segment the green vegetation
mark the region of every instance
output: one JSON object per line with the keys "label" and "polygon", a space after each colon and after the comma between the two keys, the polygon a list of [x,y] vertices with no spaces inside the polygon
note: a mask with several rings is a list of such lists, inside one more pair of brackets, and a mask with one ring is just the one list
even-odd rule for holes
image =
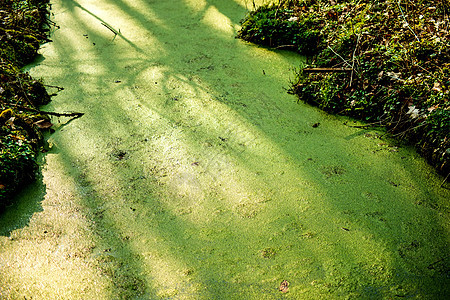
{"label": "green vegetation", "polygon": [[240,38],[270,47],[282,48],[286,48],[297,51],[302,54],[307,55],[311,55],[318,52],[322,46],[323,42],[323,35],[316,29],[319,25],[315,19],[308,15],[298,14],[297,10],[293,10],[288,8],[281,10],[281,6],[267,5],[259,8],[249,14],[242,24],[242,29],[238,35]]}
{"label": "green vegetation", "polygon": [[[53,108],[87,111],[89,115],[70,123],[62,122],[54,126],[58,131],[48,139],[50,152],[46,157],[41,179],[23,191],[15,204],[0,216],[0,299],[197,299],[264,299],[448,299],[450,294],[450,258],[448,254],[450,230],[450,189],[440,188],[442,180],[408,147],[396,147],[390,142],[377,140],[378,130],[366,131],[343,125],[341,120],[297,101],[282,90],[291,76],[286,70],[299,62],[299,55],[285,51],[272,51],[235,40],[233,29],[246,12],[248,0],[133,1],[100,0],[95,2],[64,0],[53,2],[54,21],[65,25],[52,36],[53,42],[40,49],[46,60],[30,70],[33,77],[70,88],[51,103]],[[117,37],[102,22],[122,32]]]}
{"label": "green vegetation", "polygon": [[297,95],[299,100],[316,105],[327,112],[346,115],[366,121],[370,125],[386,127],[390,134],[413,143],[435,168],[446,176],[450,171],[450,109],[449,100],[450,50],[449,19],[450,7],[447,1],[401,1],[396,0],[380,1],[293,0],[281,1],[277,4],[265,5],[250,13],[242,22],[242,28],[238,36],[246,40],[268,46],[292,49],[308,57],[308,66],[296,73],[296,78],[291,84],[290,92]]}
{"label": "green vegetation", "polygon": [[19,69],[35,58],[40,44],[48,41],[46,33],[49,25],[47,8],[48,0],[39,0],[17,1],[7,0],[0,3],[0,125],[0,209],[10,203],[13,192],[26,182],[34,178],[37,166],[35,160],[42,138],[41,128],[49,128],[48,117],[37,110],[38,106],[48,103],[50,99],[41,81],[35,80],[28,74],[23,72]]}

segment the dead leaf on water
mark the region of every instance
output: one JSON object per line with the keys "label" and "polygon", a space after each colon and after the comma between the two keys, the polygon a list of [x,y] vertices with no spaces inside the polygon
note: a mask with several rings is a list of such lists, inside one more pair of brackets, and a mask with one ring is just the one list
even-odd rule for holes
{"label": "dead leaf on water", "polygon": [[45,119],[40,120],[33,123],[39,128],[42,129],[47,129],[52,127],[54,125],[51,122]]}
{"label": "dead leaf on water", "polygon": [[280,284],[279,291],[281,291],[283,293],[287,293],[288,291],[289,282],[286,280],[285,280]]}

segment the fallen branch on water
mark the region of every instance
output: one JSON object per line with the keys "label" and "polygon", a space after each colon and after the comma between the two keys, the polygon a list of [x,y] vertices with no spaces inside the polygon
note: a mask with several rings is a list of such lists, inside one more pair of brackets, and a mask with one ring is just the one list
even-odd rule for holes
{"label": "fallen branch on water", "polygon": [[84,113],[75,112],[69,113],[59,113],[53,112],[39,111],[40,110],[36,111],[38,113],[55,116],[60,117],[72,117],[74,119],[78,118],[84,115]]}
{"label": "fallen branch on water", "polygon": [[119,28],[119,31],[116,30],[108,24],[103,22],[100,23],[107,28],[115,34],[113,40],[115,39],[118,34],[119,36],[120,30]]}
{"label": "fallen branch on water", "polygon": [[353,68],[304,68],[303,71],[305,73],[326,73],[335,72],[333,73],[342,72],[352,72],[353,70]]}
{"label": "fallen branch on water", "polygon": [[357,128],[362,129],[366,129],[372,127],[379,126],[383,126],[383,124],[382,123],[378,121],[379,122],[375,122],[363,125],[348,125],[346,122],[343,124],[349,127]]}
{"label": "fallen branch on water", "polygon": [[57,86],[53,85],[50,85],[44,84],[45,87],[55,88],[59,91],[61,91],[65,89],[62,87]]}
{"label": "fallen branch on water", "polygon": [[274,48],[277,49],[281,49],[288,48],[297,47],[294,45],[281,45]]}
{"label": "fallen branch on water", "polygon": [[25,107],[17,106],[16,107],[22,110],[30,111],[36,113],[40,114],[53,116],[60,117],[71,117],[74,119],[78,118],[84,115],[84,113],[77,112],[65,113],[50,112],[44,111],[39,110]]}

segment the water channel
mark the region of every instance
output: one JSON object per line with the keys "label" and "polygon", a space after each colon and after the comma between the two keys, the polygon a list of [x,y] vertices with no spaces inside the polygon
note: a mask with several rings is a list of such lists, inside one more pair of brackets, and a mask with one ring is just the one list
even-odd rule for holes
{"label": "water channel", "polygon": [[[450,190],[441,186],[442,179],[410,148],[378,136],[383,133],[346,126],[354,121],[325,114],[317,109],[297,102],[286,90],[294,69],[301,66],[303,58],[288,52],[267,49],[235,39],[240,21],[253,4],[250,0],[60,0],[52,3],[53,20],[61,27],[52,33],[52,42],[41,47],[41,61],[29,67],[31,75],[64,89],[43,109],[60,112],[84,112],[84,116],[75,120],[53,119],[55,132],[48,137],[48,152],[42,157],[41,178],[22,193],[18,203],[0,218],[0,299],[404,299],[443,299],[450,294],[449,217]],[[286,290],[279,287],[285,279],[289,284]]]}

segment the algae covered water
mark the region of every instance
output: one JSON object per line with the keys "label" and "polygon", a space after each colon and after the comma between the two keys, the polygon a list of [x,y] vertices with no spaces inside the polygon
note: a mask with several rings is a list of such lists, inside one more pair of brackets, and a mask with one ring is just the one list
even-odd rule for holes
{"label": "algae covered water", "polygon": [[268,50],[234,39],[240,20],[254,4],[243,0],[120,0],[62,0],[53,4],[54,20],[61,28],[53,33],[52,42],[41,49],[43,60],[29,70],[34,77],[43,77],[47,84],[65,87],[45,110],[84,112],[84,116],[76,120],[53,119],[57,131],[48,138],[49,151],[43,158],[41,179],[21,195],[17,205],[0,217],[0,299],[398,299],[443,299],[450,295],[449,216],[450,190],[426,163],[410,149],[379,138],[380,132],[349,127],[343,123],[352,121],[328,115],[296,101],[286,90],[292,70],[302,65],[302,58],[292,53]]}

